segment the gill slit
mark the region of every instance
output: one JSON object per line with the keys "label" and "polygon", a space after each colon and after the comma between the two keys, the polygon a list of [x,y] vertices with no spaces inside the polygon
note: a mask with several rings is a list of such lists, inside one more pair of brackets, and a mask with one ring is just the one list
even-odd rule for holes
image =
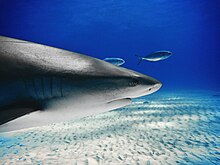
{"label": "gill slit", "polygon": [[50,89],[51,97],[53,97],[53,77],[50,77]]}
{"label": "gill slit", "polygon": [[62,88],[63,84],[62,86],[63,81],[62,83],[62,78],[60,78],[60,87],[61,97],[63,97],[63,90]]}
{"label": "gill slit", "polygon": [[43,98],[47,98],[45,96],[45,87],[43,79],[45,78],[41,77],[41,82],[42,90]]}
{"label": "gill slit", "polygon": [[36,98],[39,98],[36,87],[36,84],[34,78],[30,80],[32,83],[32,84]]}

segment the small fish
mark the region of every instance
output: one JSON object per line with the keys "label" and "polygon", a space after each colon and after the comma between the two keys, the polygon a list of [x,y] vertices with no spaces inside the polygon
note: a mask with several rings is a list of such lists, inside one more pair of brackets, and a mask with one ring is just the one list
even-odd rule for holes
{"label": "small fish", "polygon": [[123,59],[119,58],[105,58],[104,61],[105,61],[112,64],[116,66],[120,66],[124,64],[125,62]]}
{"label": "small fish", "polygon": [[164,50],[160,51],[157,51],[147,55],[148,56],[142,57],[141,57],[137,55],[134,55],[139,58],[138,65],[140,64],[142,60],[153,61],[153,62],[163,60],[169,58],[172,54],[172,52]]}

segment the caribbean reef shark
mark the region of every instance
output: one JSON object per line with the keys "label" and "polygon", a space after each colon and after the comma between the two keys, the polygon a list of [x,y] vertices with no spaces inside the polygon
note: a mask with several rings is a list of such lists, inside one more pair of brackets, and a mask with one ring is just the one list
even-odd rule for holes
{"label": "caribbean reef shark", "polygon": [[131,99],[152,93],[156,91],[161,87],[161,83],[155,79],[145,75],[122,67],[118,67],[104,61],[84,55],[52,47],[26,41],[0,36],[0,132],[16,130],[38,126],[85,117],[85,116],[92,115],[122,107],[131,103]]}

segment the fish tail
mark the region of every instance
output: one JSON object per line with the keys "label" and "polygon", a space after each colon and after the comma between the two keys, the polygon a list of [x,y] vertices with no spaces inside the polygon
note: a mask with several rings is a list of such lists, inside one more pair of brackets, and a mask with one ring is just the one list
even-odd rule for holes
{"label": "fish tail", "polygon": [[140,55],[135,54],[134,56],[138,57],[139,60],[138,61],[137,65],[139,65],[142,61],[143,60],[142,57],[138,56]]}
{"label": "fish tail", "polygon": [[138,66],[142,61],[142,59],[140,58],[137,64]]}

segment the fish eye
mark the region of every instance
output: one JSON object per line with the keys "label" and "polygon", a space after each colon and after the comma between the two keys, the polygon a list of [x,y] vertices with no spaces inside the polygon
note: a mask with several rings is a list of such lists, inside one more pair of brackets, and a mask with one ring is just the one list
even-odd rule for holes
{"label": "fish eye", "polygon": [[133,87],[139,84],[139,80],[136,78],[132,78],[131,83],[130,81],[129,86]]}

